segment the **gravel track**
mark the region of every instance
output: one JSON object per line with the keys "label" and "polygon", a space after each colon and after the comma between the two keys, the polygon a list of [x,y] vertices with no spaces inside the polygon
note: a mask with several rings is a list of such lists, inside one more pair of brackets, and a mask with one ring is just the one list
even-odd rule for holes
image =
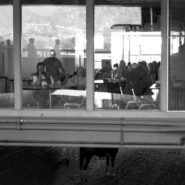
{"label": "gravel track", "polygon": [[[79,157],[78,148],[36,147],[0,147],[0,185],[78,185],[82,184],[89,185],[185,185],[185,150],[159,149],[120,149],[116,159],[116,166],[115,168],[116,176],[107,176],[105,173],[105,160],[94,156],[90,164],[87,175],[88,181],[86,182],[80,181],[79,175],[80,175],[78,167]],[[70,161],[69,166],[66,162],[67,158]]]}

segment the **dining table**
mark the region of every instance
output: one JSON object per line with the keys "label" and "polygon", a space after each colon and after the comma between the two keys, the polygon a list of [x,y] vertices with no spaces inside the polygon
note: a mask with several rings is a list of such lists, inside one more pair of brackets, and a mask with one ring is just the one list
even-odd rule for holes
{"label": "dining table", "polygon": [[[136,101],[144,104],[147,103],[153,104],[154,102],[152,98],[152,96],[148,95],[138,97],[140,96],[138,96],[136,97],[130,94],[111,93],[109,92],[101,92],[95,91],[94,94],[94,103],[95,109],[124,109],[126,105],[129,101]],[[82,98],[81,99],[81,101],[85,101],[83,100],[86,99],[86,91],[84,90],[63,89],[62,89],[57,89],[51,93],[51,96],[59,96],[64,97],[65,95],[66,104],[68,100],[66,97],[76,97],[76,99]],[[120,104],[124,104],[124,106],[120,107]],[[81,103],[79,100],[79,104]]]}
{"label": "dining table", "polygon": [[[34,85],[30,83],[31,84],[24,85],[23,88],[23,94],[25,94],[27,90],[28,91],[30,92],[28,98],[29,96],[29,99],[28,104],[32,105],[32,98],[31,98],[33,95],[38,97],[38,102],[40,97],[40,102],[41,100],[42,102],[41,98],[42,99],[44,100],[42,101],[46,101],[48,96],[49,108],[51,108],[51,104],[52,100],[51,101],[52,95],[51,97],[52,92],[56,90],[61,88],[62,86],[51,85],[47,85],[43,86]],[[45,100],[44,99],[45,97]]]}
{"label": "dining table", "polygon": [[117,78],[104,78],[104,82],[106,87],[106,92],[116,93],[120,93],[120,86],[121,86],[123,90],[124,88],[126,83],[126,79],[124,78],[119,79]]}

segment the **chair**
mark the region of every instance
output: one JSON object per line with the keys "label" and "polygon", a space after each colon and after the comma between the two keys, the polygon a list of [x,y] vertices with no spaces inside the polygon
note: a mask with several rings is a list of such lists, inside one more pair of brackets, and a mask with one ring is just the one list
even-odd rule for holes
{"label": "chair", "polygon": [[83,105],[84,107],[86,103],[85,98],[86,97],[83,97],[81,103],[68,103],[68,102],[64,104],[64,109],[79,109],[83,107]]}
{"label": "chair", "polygon": [[156,105],[154,104],[143,104],[139,106],[139,110],[149,110],[156,109]]}
{"label": "chair", "polygon": [[80,104],[76,103],[65,103],[64,105],[64,109],[76,109],[74,108],[80,109]]}
{"label": "chair", "polygon": [[133,98],[135,100],[131,100],[127,102],[125,101],[123,91],[120,85],[120,90],[122,99],[125,104],[126,104],[125,108],[126,110],[131,109],[138,109],[141,103],[139,100],[138,101],[136,97],[134,93]]}
{"label": "chair", "polygon": [[127,110],[130,109],[128,110],[133,109],[138,109],[139,107],[139,105],[137,101],[128,101],[126,105],[125,110]]}
{"label": "chair", "polygon": [[121,95],[123,102],[125,102],[126,103],[124,99],[124,96],[123,91],[121,86],[119,87],[120,89]]}

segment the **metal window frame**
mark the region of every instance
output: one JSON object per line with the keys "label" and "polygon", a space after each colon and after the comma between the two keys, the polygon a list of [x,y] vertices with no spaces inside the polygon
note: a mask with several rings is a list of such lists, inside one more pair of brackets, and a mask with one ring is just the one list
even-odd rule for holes
{"label": "metal window frame", "polygon": [[21,22],[22,22],[21,0],[13,0],[13,33],[14,47],[13,51],[14,61],[14,106],[16,110],[21,110],[22,106],[22,82],[21,65],[22,61],[21,54],[21,34],[22,26]]}
{"label": "metal window frame", "polygon": [[77,117],[81,118],[85,117],[90,119],[95,117],[112,118],[169,118],[185,118],[184,112],[178,111],[171,112],[173,111],[168,112],[168,71],[169,49],[169,6],[170,0],[161,0],[161,10],[162,14],[161,21],[162,41],[161,72],[161,94],[160,98],[161,106],[161,110],[148,112],[149,111],[134,111],[112,110],[103,110],[99,111],[94,109],[94,45],[94,0],[86,0],[86,12],[88,12],[86,15],[86,25],[87,47],[87,90],[87,106],[86,110],[72,110],[38,109],[22,109],[22,88],[21,59],[21,32],[22,26],[21,22],[22,18],[21,12],[21,0],[13,0],[13,13],[14,23],[13,27],[14,43],[14,54],[13,52],[14,60],[14,70],[15,104],[14,109],[0,109],[0,117],[41,117],[50,117],[54,119],[61,118],[68,118]]}
{"label": "metal window frame", "polygon": [[162,45],[161,66],[161,70],[160,74],[161,78],[161,93],[160,97],[161,107],[161,111],[163,111],[167,112],[168,110],[168,81],[169,69],[168,65],[169,57],[169,47],[170,43],[169,38],[170,40],[169,33],[169,21],[170,23],[169,14],[169,8],[170,0],[162,0],[161,3],[161,23],[162,41]]}

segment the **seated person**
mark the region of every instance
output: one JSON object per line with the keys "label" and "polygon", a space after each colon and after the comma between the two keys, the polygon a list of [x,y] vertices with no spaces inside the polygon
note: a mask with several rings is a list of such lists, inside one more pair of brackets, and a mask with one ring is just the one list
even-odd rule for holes
{"label": "seated person", "polygon": [[44,67],[45,65],[47,75],[49,75],[52,80],[53,78],[53,80],[55,84],[60,85],[61,83],[61,81],[65,81],[66,77],[67,77],[66,72],[61,62],[58,58],[54,57],[56,56],[56,54],[54,50],[50,50],[50,54],[51,56],[47,58],[43,61]]}
{"label": "seated person", "polygon": [[[50,83],[50,79],[49,77],[44,70],[44,66],[42,62],[39,62],[37,65],[37,72],[32,74],[33,80],[33,85],[40,86],[46,85]],[[41,84],[44,83],[46,84]]]}
{"label": "seated person", "polygon": [[128,72],[126,66],[125,61],[121,60],[117,71],[117,75],[118,79],[125,78],[127,78],[127,74]]}
{"label": "seated person", "polygon": [[118,63],[117,63],[113,65],[114,69],[113,70],[113,76],[117,78],[118,68]]}
{"label": "seated person", "polygon": [[[127,94],[133,94],[133,92],[134,91],[136,96],[146,95],[147,94],[151,94],[150,86],[148,80],[147,73],[144,72],[144,71],[139,64],[135,63],[134,62],[131,66],[131,70],[128,72],[126,86],[125,84],[124,93]],[[133,89],[133,91],[131,90]]]}
{"label": "seated person", "polygon": [[67,88],[73,88],[81,90],[85,90],[86,86],[86,83],[85,70],[83,67],[78,67],[76,74],[77,75],[72,76],[74,77],[69,78],[65,86]]}
{"label": "seated person", "polygon": [[103,77],[106,78],[110,78],[111,76],[112,68],[111,63],[107,61],[105,64],[105,67],[104,65],[102,69]]}
{"label": "seated person", "polygon": [[32,74],[33,81],[33,85],[35,86],[39,86],[38,90],[37,91],[33,91],[33,103],[37,105],[38,107],[43,108],[48,108],[49,106],[49,100],[48,102],[49,98],[48,91],[40,89],[40,85],[42,87],[48,86],[46,85],[50,84],[50,78],[46,73],[44,69],[45,69],[43,63],[41,62],[40,61],[37,65],[37,70],[36,72]]}

